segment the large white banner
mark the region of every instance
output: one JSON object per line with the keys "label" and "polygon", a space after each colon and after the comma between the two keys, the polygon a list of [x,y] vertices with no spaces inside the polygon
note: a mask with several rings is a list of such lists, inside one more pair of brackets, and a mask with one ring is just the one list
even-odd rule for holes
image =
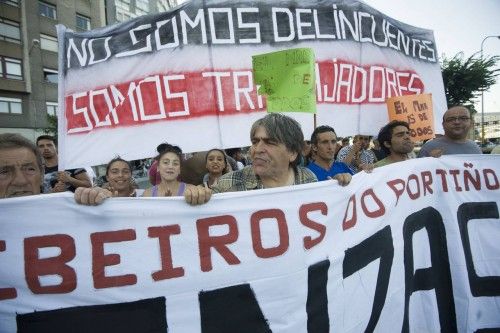
{"label": "large white banner", "polygon": [[0,332],[166,332],[237,332],[400,332],[473,332],[488,328],[500,328],[500,281],[499,158],[495,156],[464,155],[437,159],[425,158],[396,164],[355,175],[349,187],[340,187],[333,181],[273,189],[215,195],[207,205],[190,207],[180,198],[112,198],[99,207],[77,206],[69,193],[0,200]]}
{"label": "large white banner", "polygon": [[[180,145],[185,152],[202,151],[217,147],[237,147],[250,145],[248,134],[251,124],[266,113],[265,98],[257,94],[252,71],[252,55],[299,47],[313,48],[316,58],[317,123],[334,126],[340,136],[359,134],[374,135],[388,121],[385,98],[409,94],[432,93],[435,119],[438,133],[446,104],[438,53],[432,31],[410,26],[387,16],[359,1],[349,0],[258,1],[238,0],[191,0],[169,12],[137,18],[127,22],[86,32],[73,32],[59,25],[59,167],[68,168],[105,163],[117,154],[129,160],[150,157],[159,143],[165,141]],[[313,115],[292,113],[302,126],[307,138],[313,130]],[[301,59],[288,59],[292,65]],[[295,111],[292,102],[288,110]]]}

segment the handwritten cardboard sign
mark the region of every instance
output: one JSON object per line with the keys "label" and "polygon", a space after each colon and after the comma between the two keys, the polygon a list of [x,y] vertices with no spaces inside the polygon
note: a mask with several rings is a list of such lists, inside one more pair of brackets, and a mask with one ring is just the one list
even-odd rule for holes
{"label": "handwritten cardboard sign", "polygon": [[433,138],[435,132],[433,112],[432,101],[432,94],[421,94],[419,95],[408,95],[392,97],[387,99],[388,114],[390,120],[400,120],[408,122],[410,126],[410,130],[413,141],[421,141]]}
{"label": "handwritten cardboard sign", "polygon": [[309,48],[298,48],[252,56],[252,62],[255,82],[260,85],[258,92],[262,95],[267,95],[267,112],[301,112],[316,113],[315,74],[314,67],[315,59],[313,50]]}

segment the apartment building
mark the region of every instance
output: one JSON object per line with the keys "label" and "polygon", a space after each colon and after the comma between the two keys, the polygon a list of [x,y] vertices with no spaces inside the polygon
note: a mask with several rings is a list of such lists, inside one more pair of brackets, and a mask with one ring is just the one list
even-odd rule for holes
{"label": "apartment building", "polygon": [[111,24],[119,22],[123,22],[133,18],[151,13],[156,13],[163,12],[175,7],[186,0],[106,0],[106,20],[107,24]]}
{"label": "apartment building", "polygon": [[58,107],[58,44],[56,30],[56,24],[62,24],[76,31],[85,31],[105,25],[105,8],[102,1],[80,0],[0,0],[0,133],[11,132],[20,133],[28,138],[33,139],[49,125],[47,115],[56,115]]}

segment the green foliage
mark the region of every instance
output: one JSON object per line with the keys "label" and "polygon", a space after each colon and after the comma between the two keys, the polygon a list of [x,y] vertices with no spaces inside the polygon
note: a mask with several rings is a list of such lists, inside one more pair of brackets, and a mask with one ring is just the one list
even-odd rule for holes
{"label": "green foliage", "polygon": [[48,126],[43,130],[45,134],[48,134],[54,136],[57,140],[58,129],[57,124],[58,126],[58,120],[57,116],[53,115],[47,114],[47,120]]}
{"label": "green foliage", "polygon": [[500,56],[494,56],[481,58],[477,53],[467,58],[464,57],[463,53],[459,53],[450,59],[443,58],[441,64],[443,79],[448,107],[456,105],[463,105],[468,107],[471,111],[475,112],[474,103],[474,99],[480,96],[481,92],[486,90],[496,82],[496,78],[500,73],[500,68],[495,68],[496,64],[500,60]]}

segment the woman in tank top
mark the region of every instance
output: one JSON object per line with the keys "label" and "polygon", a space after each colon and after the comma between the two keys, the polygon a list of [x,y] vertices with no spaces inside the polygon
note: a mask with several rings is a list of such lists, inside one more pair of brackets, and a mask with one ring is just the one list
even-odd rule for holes
{"label": "woman in tank top", "polygon": [[158,172],[160,175],[161,181],[152,187],[146,189],[143,196],[146,197],[182,196],[186,188],[192,185],[179,181],[179,177],[181,169],[181,162],[182,152],[179,147],[166,144],[155,159],[158,161],[157,168]]}

